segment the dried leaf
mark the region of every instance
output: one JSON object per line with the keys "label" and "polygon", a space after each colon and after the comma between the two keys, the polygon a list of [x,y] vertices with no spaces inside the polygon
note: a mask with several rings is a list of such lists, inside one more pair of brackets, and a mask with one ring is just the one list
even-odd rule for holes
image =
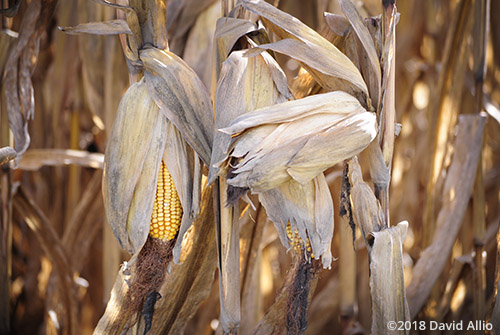
{"label": "dried leaf", "polygon": [[18,165],[22,170],[33,171],[38,170],[43,166],[62,166],[71,164],[98,169],[103,169],[104,159],[104,155],[100,153],[90,153],[86,151],[62,149],[30,149],[25,154]]}
{"label": "dried leaf", "polygon": [[377,106],[380,93],[380,87],[382,79],[380,64],[373,39],[361,16],[351,0],[339,0],[343,13],[345,14],[358,38],[362,48],[358,48],[358,50],[362,73],[364,73],[364,77],[368,84],[371,99]]}
{"label": "dried leaf", "polygon": [[[189,33],[184,50],[183,57],[184,60],[198,75],[207,88],[210,93],[211,91],[212,87],[212,68],[214,53],[214,37],[217,19],[221,16],[221,8],[220,3],[215,2],[200,14]],[[203,49],[203,53],[199,51]]]}
{"label": "dried leaf", "polygon": [[346,17],[342,15],[331,13],[324,13],[326,23],[327,23],[329,28],[336,34],[340,36],[345,36],[350,28],[350,24]]}
{"label": "dried leaf", "polygon": [[15,150],[13,148],[9,147],[4,147],[0,148],[0,165],[2,165],[6,163],[15,158],[17,154]]}
{"label": "dried leaf", "polygon": [[38,41],[39,37],[37,33],[36,28],[41,9],[41,1],[32,1],[29,5],[23,17],[19,31],[19,38],[13,44],[5,66],[4,79],[4,90],[9,121],[9,125],[14,137],[14,148],[17,152],[17,156],[15,160],[16,166],[30,143],[30,136],[28,132],[28,119],[33,117],[34,112],[33,95],[33,90],[31,80],[31,73],[34,67],[34,62],[38,53]]}
{"label": "dried leaf", "polygon": [[482,141],[485,122],[485,117],[480,115],[461,115],[459,119],[458,130],[454,145],[454,153],[446,178],[442,195],[443,204],[436,221],[437,229],[432,244],[423,251],[418,261],[413,268],[413,277],[407,290],[408,302],[410,308],[411,316],[415,317],[425,303],[449,256],[462,222],[473,187]]}
{"label": "dried leaf", "polygon": [[59,31],[60,30],[70,35],[86,34],[105,35],[128,34],[132,34],[132,32],[128,26],[127,22],[124,20],[117,19],[103,22],[92,22],[80,24],[74,27],[59,27]]}

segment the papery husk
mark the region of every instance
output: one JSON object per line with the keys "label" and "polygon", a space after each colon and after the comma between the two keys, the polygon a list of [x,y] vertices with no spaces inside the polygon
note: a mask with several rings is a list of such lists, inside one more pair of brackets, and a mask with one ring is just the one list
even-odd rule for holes
{"label": "papery husk", "polygon": [[[223,64],[222,70],[218,84],[215,105],[216,114],[215,123],[217,129],[226,127],[237,117],[253,110],[285,101],[292,97],[287,88],[285,75],[274,60],[269,54],[264,53],[255,57],[244,57],[245,51],[234,51]],[[214,145],[208,181],[211,183],[219,173],[219,164],[226,158],[225,150],[231,142],[231,135],[218,131],[214,134]],[[281,76],[273,75],[271,67],[276,71],[280,72]]]}
{"label": "papery husk", "polygon": [[213,129],[212,104],[206,88],[193,70],[180,58],[173,53],[155,48],[147,48],[140,51],[140,56],[145,68],[145,81],[154,100],[166,116],[178,129],[186,141],[196,152],[206,165],[209,165],[212,147],[213,135]]}
{"label": "papery husk", "polygon": [[250,189],[254,192],[263,192],[279,186],[291,179],[303,184],[307,183],[320,173],[339,162],[354,156],[366,147],[376,135],[376,122],[374,114],[366,111],[355,98],[344,92],[340,91],[316,95],[263,108],[246,114],[234,120],[230,126],[221,130],[235,138],[228,150],[229,156],[241,159],[231,168],[232,177],[227,181],[232,186]]}
{"label": "papery husk", "polygon": [[180,199],[183,211],[177,239],[173,249],[174,262],[179,263],[181,252],[181,248],[184,235],[192,224],[193,220],[200,214],[200,201],[201,183],[200,185],[201,174],[199,158],[188,145],[178,130],[173,124],[169,122],[166,129],[166,144],[163,159],[172,177]]}
{"label": "papery husk", "polygon": [[161,158],[165,148],[166,141],[165,132],[167,128],[168,121],[153,100],[143,79],[129,88],[121,100],[118,111],[107,145],[105,157],[103,183],[104,203],[108,221],[121,246],[131,253],[136,253],[144,245],[149,232],[149,228]]}
{"label": "papery husk", "polygon": [[[270,105],[287,100],[291,95],[287,88],[285,75],[274,60],[267,53],[249,58],[244,56],[244,51],[233,51],[223,64],[217,86],[215,102],[215,123],[217,128],[226,126],[236,117],[257,108]],[[237,332],[241,318],[240,313],[239,252],[239,214],[237,202],[228,207],[228,196],[226,178],[214,162],[219,162],[225,159],[224,149],[231,143],[231,136],[217,131],[214,135],[214,145],[209,175],[209,183],[215,182],[219,190],[218,204],[216,204],[216,210],[219,214],[217,218],[218,227],[217,231],[219,254],[219,289],[221,310],[220,314],[221,326],[225,334],[231,334]],[[229,41],[221,37],[221,41]]]}
{"label": "papery husk", "polygon": [[406,298],[403,267],[403,244],[408,228],[408,222],[403,221],[396,226],[372,233],[372,243],[370,251],[370,287],[372,306],[372,334],[376,335],[395,334],[409,334],[409,330],[402,328],[394,329],[388,328],[388,323],[392,321],[397,323],[410,321],[410,315]]}
{"label": "papery husk", "polygon": [[[365,107],[369,108],[371,104],[369,100],[367,87],[359,71],[350,60],[331,43],[313,30],[294,17],[260,0],[243,0],[242,5],[247,9],[261,16],[265,22],[281,40],[277,42],[258,46],[262,49],[268,49],[285,54],[299,61],[321,86],[331,91],[342,90],[356,96]],[[259,52],[257,48],[251,51],[252,53]]]}
{"label": "papery husk", "polygon": [[212,95],[215,101],[216,92],[215,88],[219,79],[223,62],[227,59],[233,47],[238,40],[240,38],[248,33],[255,31],[258,29],[256,25],[250,21],[236,18],[226,17],[222,17],[217,20],[214,41],[212,69]]}
{"label": "papery husk", "polygon": [[349,161],[349,180],[351,184],[351,201],[354,221],[361,231],[366,245],[369,249],[371,248],[370,234],[381,230],[384,225],[384,215],[381,207],[371,188],[363,181],[361,169],[356,156]]}

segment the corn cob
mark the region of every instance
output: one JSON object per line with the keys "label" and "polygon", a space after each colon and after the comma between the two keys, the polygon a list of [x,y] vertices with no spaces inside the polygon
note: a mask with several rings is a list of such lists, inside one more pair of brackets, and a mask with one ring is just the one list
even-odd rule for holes
{"label": "corn cob", "polygon": [[149,234],[153,237],[165,241],[170,241],[176,237],[180,226],[183,210],[178,193],[173,181],[172,177],[167,168],[165,163],[162,160],[158,178],[156,195],[151,219],[150,232]]}
{"label": "corn cob", "polygon": [[[299,235],[298,229],[295,229],[292,233],[292,229],[290,224],[288,221],[286,229],[287,235],[291,242],[293,248],[297,253],[301,253],[302,251],[303,244],[304,244],[302,239]],[[315,258],[311,247],[309,238],[307,238],[306,245],[307,254],[308,253],[310,253],[311,257],[311,258]]]}

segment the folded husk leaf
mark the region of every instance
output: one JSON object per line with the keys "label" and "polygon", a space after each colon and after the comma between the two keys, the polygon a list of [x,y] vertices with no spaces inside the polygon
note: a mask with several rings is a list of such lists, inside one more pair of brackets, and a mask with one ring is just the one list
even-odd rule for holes
{"label": "folded husk leaf", "polygon": [[[318,82],[322,86],[332,91],[337,90],[343,90],[355,96],[364,104],[370,106],[367,87],[359,71],[350,60],[331,43],[313,30],[294,17],[260,0],[243,0],[242,5],[247,9],[265,18],[264,23],[270,26],[274,33],[283,40],[276,42],[259,46],[259,48],[268,49],[285,54],[299,61]],[[251,52],[260,52],[256,47]]]}
{"label": "folded husk leaf", "polygon": [[238,39],[246,34],[257,30],[257,26],[253,23],[247,20],[228,17],[222,17],[217,20],[214,41],[215,43],[214,48],[212,82],[212,94],[215,98],[215,88],[220,76],[220,73],[222,65],[229,55],[234,45],[238,40]]}
{"label": "folded husk leaf", "polygon": [[104,201],[108,221],[122,248],[134,253],[139,250],[145,242],[149,232],[149,227],[155,194],[158,171],[166,140],[165,133],[168,121],[153,100],[143,79],[138,83],[133,84],[127,91],[120,102],[116,119],[112,129],[106,150],[103,181]]}
{"label": "folded husk leaf", "polygon": [[187,144],[180,133],[174,125],[169,122],[166,129],[166,144],[163,159],[172,177],[181,201],[183,212],[181,223],[173,252],[174,262],[179,263],[183,238],[195,218],[198,216],[200,208],[200,199],[196,195],[200,194],[201,185],[194,181],[200,178],[201,171],[195,168],[197,163],[193,161],[199,159],[193,152]]}
{"label": "folded husk leaf", "polygon": [[263,108],[239,117],[232,122],[230,126],[220,130],[233,136],[234,140],[227,151],[230,156],[242,159],[230,170],[235,176],[228,180],[229,185],[244,188],[249,188],[254,192],[262,192],[276,187],[292,178],[303,185],[328,168],[343,160],[354,156],[366,147],[376,135],[376,122],[374,114],[366,111],[355,98],[344,92],[337,91],[308,97]]}
{"label": "folded husk leaf", "polygon": [[403,242],[407,233],[408,223],[404,220],[396,226],[372,233],[373,242],[370,252],[370,287],[372,306],[372,334],[376,335],[389,334],[408,334],[408,330],[391,330],[388,326],[388,321],[401,322],[410,321],[410,317],[405,294],[404,276],[403,267]]}
{"label": "folded husk leaf", "polygon": [[140,51],[140,58],[144,64],[145,70],[145,81],[154,100],[162,111],[181,133],[186,141],[196,152],[207,166],[209,165],[212,147],[213,135],[213,129],[212,104],[206,88],[196,74],[181,58],[170,52],[152,48],[147,48]]}

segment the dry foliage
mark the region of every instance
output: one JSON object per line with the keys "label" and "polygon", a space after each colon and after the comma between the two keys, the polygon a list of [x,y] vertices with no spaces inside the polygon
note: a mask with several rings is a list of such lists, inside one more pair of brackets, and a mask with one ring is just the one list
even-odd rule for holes
{"label": "dry foliage", "polygon": [[[64,0],[1,1],[0,62],[0,334],[316,334],[404,334],[410,332],[387,330],[387,321],[464,322],[475,320],[491,322],[495,333],[500,335],[500,227],[500,22],[489,15],[500,12],[500,1],[480,0],[409,1],[295,0],[168,0]],[[162,245],[148,234],[160,167],[163,160],[172,177],[183,209],[178,237]],[[452,330],[437,334],[461,334]]]}

